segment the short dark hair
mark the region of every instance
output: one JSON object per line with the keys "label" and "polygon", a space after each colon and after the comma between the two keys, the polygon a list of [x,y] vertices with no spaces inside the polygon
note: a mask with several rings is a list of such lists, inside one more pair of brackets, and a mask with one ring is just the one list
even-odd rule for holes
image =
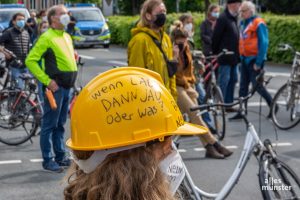
{"label": "short dark hair", "polygon": [[14,14],[12,18],[12,21],[15,21],[18,16],[21,16],[25,18],[25,15],[24,14],[19,12],[19,13]]}

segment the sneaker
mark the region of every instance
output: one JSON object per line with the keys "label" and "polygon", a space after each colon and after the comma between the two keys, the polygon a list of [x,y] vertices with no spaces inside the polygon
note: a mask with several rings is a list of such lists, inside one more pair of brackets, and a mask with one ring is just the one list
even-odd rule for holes
{"label": "sneaker", "polygon": [[71,165],[71,160],[68,158],[64,158],[64,159],[60,161],[56,160],[56,163],[61,167],[67,168],[68,167]]}
{"label": "sneaker", "polygon": [[235,120],[239,120],[243,119],[242,115],[239,113],[238,113],[232,117],[229,118],[230,121]]}
{"label": "sneaker", "polygon": [[62,171],[65,170],[54,161],[52,160],[46,163],[44,161],[42,165],[45,170],[58,173],[64,172]]}

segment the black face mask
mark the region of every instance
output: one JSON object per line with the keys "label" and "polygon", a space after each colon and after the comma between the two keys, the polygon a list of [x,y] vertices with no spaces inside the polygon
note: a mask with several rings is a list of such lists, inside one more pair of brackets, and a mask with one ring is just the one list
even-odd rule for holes
{"label": "black face mask", "polygon": [[153,23],[158,27],[160,27],[164,26],[164,25],[166,21],[166,14],[162,13],[157,15],[156,14],[156,19]]}
{"label": "black face mask", "polygon": [[177,44],[180,51],[181,53],[184,49],[184,44],[182,43],[178,43],[180,44]]}

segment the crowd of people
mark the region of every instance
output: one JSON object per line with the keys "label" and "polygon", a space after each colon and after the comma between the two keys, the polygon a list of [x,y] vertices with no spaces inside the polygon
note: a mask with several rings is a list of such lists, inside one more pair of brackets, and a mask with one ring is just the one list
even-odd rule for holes
{"label": "crowd of people", "polygon": [[[141,199],[176,199],[176,195],[179,185],[175,185],[173,181],[169,181],[169,188],[164,186],[165,181],[161,180],[160,184],[156,183],[157,178],[162,172],[168,175],[162,167],[182,169],[176,159],[176,150],[172,149],[171,141],[163,139],[158,144],[151,139],[145,141],[156,144],[148,147],[145,143],[133,143],[128,139],[128,144],[138,144],[139,147],[121,144],[122,148],[109,148],[105,150],[97,145],[88,146],[87,153],[72,143],[76,142],[75,138],[83,137],[84,133],[78,130],[69,140],[69,146],[74,152],[76,161],[72,172],[74,176],[70,176],[70,184],[65,190],[65,198],[70,199],[80,199],[80,197],[94,199],[132,199],[133,194]],[[131,31],[132,37],[128,45],[128,66],[142,68],[158,73],[162,77],[161,81],[169,93],[177,102],[176,108],[189,116],[190,121],[203,127],[207,127],[201,115],[189,111],[191,107],[198,105],[198,93],[195,87],[197,83],[194,73],[190,48],[193,48],[193,40],[194,28],[192,15],[188,14],[182,16],[171,25],[169,36],[164,30],[167,9],[161,0],[146,0],[142,6],[139,21]],[[255,76],[263,69],[268,45],[268,32],[264,20],[256,15],[254,3],[248,1],[244,2],[240,0],[227,0],[226,9],[220,15],[220,8],[216,5],[211,5],[208,11],[207,18],[201,25],[201,36],[203,48],[205,55],[218,54],[225,48],[235,54],[219,58],[218,83],[222,91],[226,103],[233,103],[235,85],[238,79],[238,64],[242,62],[241,69],[240,96],[247,95],[249,83],[256,84]],[[229,156],[233,153],[217,141],[210,130],[205,131],[198,135],[206,150],[206,157],[222,159]],[[152,165],[152,179],[148,180],[148,164],[136,156],[141,155],[139,151],[147,151],[151,154],[156,152],[156,145],[160,145],[157,150],[164,153],[154,163],[161,163]],[[259,93],[265,98],[268,103],[272,100],[264,88],[260,86]],[[108,73],[101,77],[110,81],[115,80],[105,76],[114,76]],[[97,79],[93,84],[102,87],[101,79]],[[113,169],[117,171],[112,173],[113,180],[109,177],[104,178]],[[134,159],[138,167],[126,163]],[[138,178],[141,171],[146,174],[143,179]],[[241,25],[238,24],[238,16],[241,12]],[[93,169],[88,173],[86,169],[91,166],[93,162]],[[147,128],[152,131],[152,123],[148,123]],[[166,165],[162,165],[166,159],[171,161]],[[112,162],[121,167],[116,169]],[[175,179],[181,176],[179,172],[178,176],[173,174]],[[126,72],[130,76],[136,72]],[[124,73],[120,73],[120,79],[124,77]],[[239,119],[239,114],[231,119]],[[196,134],[191,131],[184,130],[190,134]],[[126,184],[124,184],[124,177],[131,177],[126,179]],[[110,187],[105,187],[103,183],[107,183]],[[100,176],[96,181],[93,176]],[[143,189],[148,188],[146,195]],[[97,132],[103,139],[102,133]],[[143,90],[148,90],[145,85]],[[91,106],[91,110],[95,107],[87,103]],[[147,75],[138,74],[143,77]],[[115,132],[112,126],[111,131]],[[124,130],[121,125],[120,130]],[[114,187],[118,185],[118,190]],[[155,126],[160,127],[159,123]],[[169,135],[177,134],[174,132]],[[130,89],[130,85],[126,89]]]}
{"label": "crowd of people", "polygon": [[[177,151],[172,148],[171,136],[176,134],[197,135],[205,148],[207,158],[224,159],[233,153],[218,141],[214,135],[214,127],[210,123],[210,116],[202,116],[195,112],[191,112],[190,108],[204,102],[198,90],[203,91],[201,84],[195,77],[191,51],[194,47],[195,28],[200,28],[203,53],[207,56],[220,53],[224,48],[235,53],[218,58],[218,82],[226,104],[234,101],[234,91],[240,70],[240,83],[239,96],[247,96],[249,83],[256,84],[256,75],[263,69],[268,47],[268,33],[265,21],[256,14],[253,2],[238,0],[228,0],[224,12],[220,13],[220,6],[211,4],[207,12],[207,17],[200,27],[194,27],[192,14],[185,14],[175,21],[167,34],[164,28],[167,17],[167,9],[162,0],[146,0],[141,9],[139,21],[131,31],[132,37],[128,45],[128,64],[131,68],[118,69],[111,73],[103,73],[99,79],[95,79],[89,84],[96,86],[90,88],[101,88],[108,84],[105,80],[110,82],[121,81],[124,91],[131,92],[133,80],[127,77],[141,77],[157,84],[162,97],[163,105],[167,107],[158,119],[153,117],[146,122],[141,119],[132,119],[130,128],[123,123],[119,126],[112,126],[101,124],[90,124],[97,121],[93,117],[102,119],[105,112],[99,108],[99,104],[85,94],[96,91],[87,91],[78,99],[71,118],[71,137],[66,144],[72,151],[74,163],[70,171],[69,184],[64,191],[65,199],[145,199],[149,200],[164,199],[177,199],[173,196],[180,185],[168,182],[168,169],[176,161],[178,168],[182,167]],[[24,14],[16,13],[11,22],[11,26],[0,38],[0,43],[15,53],[22,62],[22,66],[11,66],[13,78],[18,79],[19,74],[30,71],[41,84],[44,99],[40,141],[44,169],[56,172],[62,172],[63,168],[71,165],[64,142],[65,124],[67,119],[70,89],[76,80],[77,71],[72,40],[68,33],[72,33],[76,20],[71,23],[70,14],[64,6],[58,5],[39,13],[37,19],[34,11],[26,23]],[[57,104],[57,109],[53,110],[44,94],[46,88],[52,91]],[[258,90],[270,106],[273,99],[264,87],[260,86]],[[139,106],[137,102],[133,102],[127,107],[120,107],[118,112],[124,113]],[[182,114],[187,114],[193,126],[183,122]],[[147,91],[147,85],[137,85],[136,91]],[[82,114],[82,112],[95,112],[100,114],[92,116]],[[24,87],[22,80],[18,80],[19,88]],[[237,113],[231,120],[242,118]],[[182,172],[176,178],[182,181]],[[239,13],[242,18],[238,25]],[[83,115],[88,120],[80,120]],[[117,94],[113,93],[110,98]]]}

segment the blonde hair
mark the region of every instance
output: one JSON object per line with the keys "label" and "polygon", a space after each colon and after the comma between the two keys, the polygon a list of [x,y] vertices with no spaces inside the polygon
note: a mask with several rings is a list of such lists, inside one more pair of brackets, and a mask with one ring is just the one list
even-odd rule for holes
{"label": "blonde hair", "polygon": [[[64,191],[65,200],[80,200],[84,199],[93,200],[155,200],[174,200],[174,198],[170,192],[169,188],[169,184],[164,174],[159,169],[159,160],[155,157],[154,150],[160,144],[158,143],[145,147],[141,147],[111,154],[92,172],[89,174],[85,174],[74,162],[69,171],[69,184]],[[93,151],[74,151],[74,153],[78,159],[87,159],[92,155]]]}
{"label": "blonde hair", "polygon": [[150,29],[151,23],[146,17],[146,13],[151,14],[155,7],[159,6],[159,5],[163,4],[163,1],[161,0],[147,0],[143,3],[140,14],[141,18],[140,21],[142,26],[145,27],[149,27]]}
{"label": "blonde hair", "polygon": [[183,25],[181,21],[179,20],[175,20],[171,26],[170,26],[169,31],[170,35],[175,29],[179,28],[183,28]]}

